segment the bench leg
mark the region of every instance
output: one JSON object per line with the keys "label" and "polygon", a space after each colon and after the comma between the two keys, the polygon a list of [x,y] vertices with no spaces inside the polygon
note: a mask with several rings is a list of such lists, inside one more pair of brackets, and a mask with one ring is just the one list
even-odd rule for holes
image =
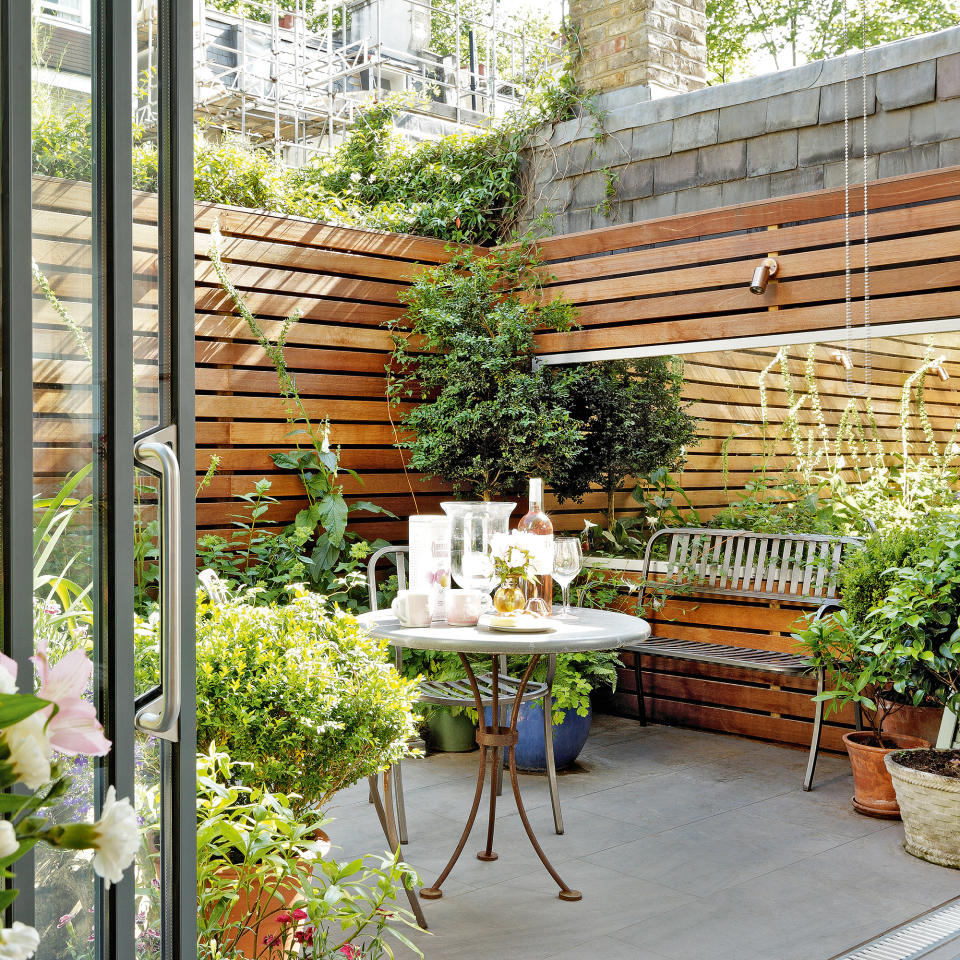
{"label": "bench leg", "polygon": [[[821,735],[824,705],[823,700],[816,700],[810,752],[802,789],[806,791],[812,790],[812,785],[819,747]],[[817,673],[817,694],[823,694],[825,681],[825,671],[821,668]]]}
{"label": "bench leg", "polygon": [[647,721],[642,675],[641,662],[641,656],[639,652],[633,651],[634,661],[635,684],[638,701],[638,717],[641,725],[646,727]]}

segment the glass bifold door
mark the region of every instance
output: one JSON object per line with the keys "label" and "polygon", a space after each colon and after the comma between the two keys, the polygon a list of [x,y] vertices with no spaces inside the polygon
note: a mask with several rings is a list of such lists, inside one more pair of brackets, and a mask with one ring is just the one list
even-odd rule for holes
{"label": "glass bifold door", "polygon": [[41,960],[195,957],[195,828],[194,609],[195,569],[193,378],[192,4],[183,0],[4,0],[0,7],[2,161],[0,165],[0,331],[2,624],[4,652],[17,662],[20,692],[32,692],[33,654],[42,648],[53,662],[81,648],[95,666],[83,698],[94,704],[112,748],[105,756],[60,756],[72,783],[49,812],[54,821],[96,820],[111,786],[134,803],[140,833],[135,864],[109,890],[95,872],[91,851],[54,849],[41,844],[16,864],[13,884],[19,891],[1,926],[22,922],[39,932]]}

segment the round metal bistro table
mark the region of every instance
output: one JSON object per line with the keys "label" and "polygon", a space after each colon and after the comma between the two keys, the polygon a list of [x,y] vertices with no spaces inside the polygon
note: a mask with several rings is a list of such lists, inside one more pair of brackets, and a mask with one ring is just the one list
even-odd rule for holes
{"label": "round metal bistro table", "polygon": [[[456,848],[435,883],[420,890],[421,897],[434,900],[442,896],[441,886],[450,873],[464,849],[480,807],[486,775],[488,751],[492,753],[490,794],[486,846],[476,854],[479,860],[492,861],[498,859],[493,847],[497,794],[494,785],[501,750],[506,751],[512,790],[523,827],[538,857],[560,888],[559,899],[574,901],[582,899],[582,893],[568,887],[548,859],[535,836],[522,802],[516,767],[517,724],[523,693],[540,658],[546,655],[588,651],[615,650],[626,644],[646,639],[651,630],[643,619],[616,612],[574,607],[572,620],[549,619],[552,632],[522,634],[495,631],[482,625],[474,627],[453,627],[442,623],[420,628],[405,628],[390,611],[363,614],[359,619],[373,634],[386,640],[395,647],[456,652],[459,656],[471,686],[481,721],[476,736],[480,749],[477,784],[467,821]],[[501,726],[497,695],[500,654],[529,656],[530,660],[514,697],[507,727]],[[490,656],[493,694],[490,725],[485,724],[481,694],[467,654]]]}

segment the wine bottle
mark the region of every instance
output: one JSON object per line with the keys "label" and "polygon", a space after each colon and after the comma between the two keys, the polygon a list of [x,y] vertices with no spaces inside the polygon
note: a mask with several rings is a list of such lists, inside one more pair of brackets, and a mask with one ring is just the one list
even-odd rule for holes
{"label": "wine bottle", "polygon": [[553,524],[543,509],[543,481],[539,478],[531,478],[529,482],[529,509],[519,522],[517,531],[531,536],[531,543],[535,543],[532,582],[524,585],[527,598],[540,597],[545,601],[548,612],[552,609],[553,589],[552,575],[553,567],[553,545],[554,537]]}

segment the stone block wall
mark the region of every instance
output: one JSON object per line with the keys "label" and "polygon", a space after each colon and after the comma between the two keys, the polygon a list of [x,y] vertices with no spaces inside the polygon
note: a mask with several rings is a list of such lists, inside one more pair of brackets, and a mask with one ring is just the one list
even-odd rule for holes
{"label": "stone block wall", "polygon": [[570,0],[570,17],[582,54],[577,76],[588,89],[603,91],[639,86],[646,87],[645,98],[699,89],[706,84],[706,0]]}
{"label": "stone block wall", "polygon": [[[609,91],[596,98],[604,116],[601,124],[591,115],[542,129],[532,141],[526,170],[528,203],[522,225],[534,224],[541,233],[561,234],[840,186],[844,183],[843,61],[837,58],[771,74],[650,101],[643,87]],[[876,179],[960,164],[960,27],[869,49],[867,61],[867,178]],[[849,125],[852,182],[862,181],[863,93],[859,55],[850,57],[847,96],[852,119]]]}

